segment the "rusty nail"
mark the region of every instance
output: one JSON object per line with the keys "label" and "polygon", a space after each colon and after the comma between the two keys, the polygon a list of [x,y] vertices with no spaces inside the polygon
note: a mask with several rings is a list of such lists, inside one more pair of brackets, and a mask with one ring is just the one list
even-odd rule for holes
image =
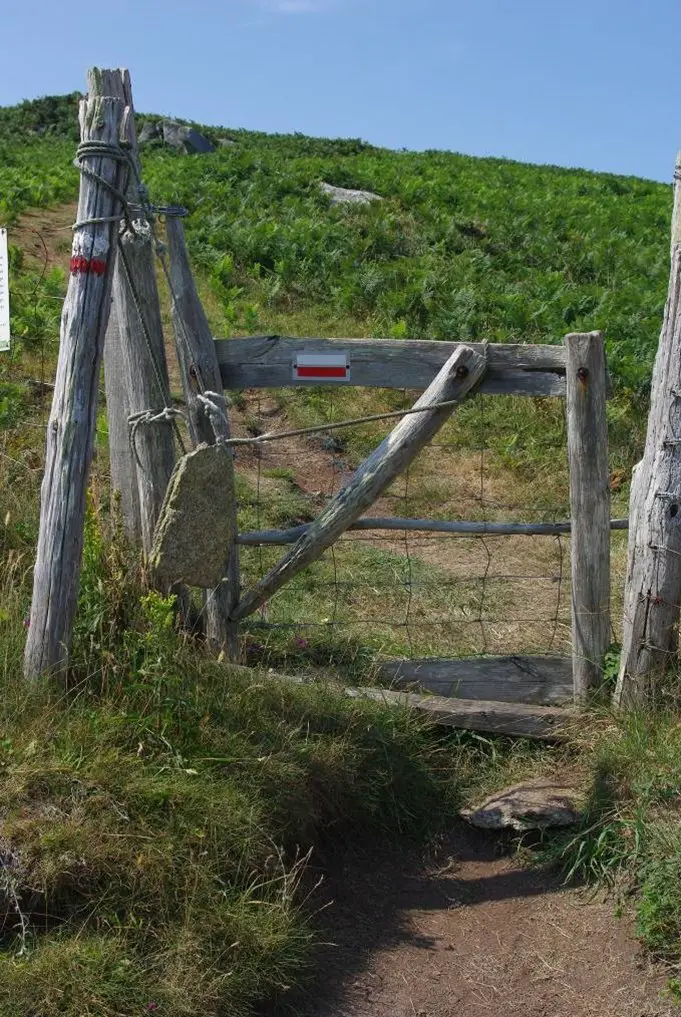
{"label": "rusty nail", "polygon": [[580,367],[577,371],[577,376],[581,382],[586,382],[588,377],[589,373],[588,369],[584,367]]}
{"label": "rusty nail", "polygon": [[464,365],[460,365],[456,370],[455,377],[460,380],[465,379],[469,373],[469,369]]}

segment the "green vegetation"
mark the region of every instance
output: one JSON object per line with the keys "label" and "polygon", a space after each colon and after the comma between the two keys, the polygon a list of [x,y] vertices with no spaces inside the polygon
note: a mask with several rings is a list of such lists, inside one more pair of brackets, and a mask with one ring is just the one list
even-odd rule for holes
{"label": "green vegetation", "polygon": [[[628,716],[616,725],[610,724],[598,741],[589,762],[593,783],[589,805],[580,831],[553,843],[548,850],[549,859],[562,865],[568,878],[579,878],[596,885],[605,885],[617,891],[623,903],[634,898],[638,935],[653,954],[671,963],[676,971],[681,960],[681,831],[678,812],[681,789],[681,729],[677,702],[672,701],[666,711]],[[670,983],[674,996],[681,1004],[681,982],[676,978]]]}
{"label": "green vegetation", "polygon": [[[193,640],[175,631],[173,602],[140,588],[137,563],[116,528],[116,512],[92,498],[88,516],[80,600],[70,673],[40,690],[27,689],[20,678],[23,625],[29,597],[43,428],[31,428],[44,412],[18,390],[17,417],[0,432],[0,556],[0,793],[3,799],[1,892],[7,911],[0,953],[0,1012],[17,1017],[129,1017],[155,1008],[174,1017],[248,1017],[260,1001],[281,997],[307,979],[317,897],[305,863],[313,850],[317,867],[350,844],[379,845],[396,837],[421,839],[449,822],[466,791],[510,769],[520,773],[541,763],[545,751],[527,745],[454,733],[436,737],[407,714],[348,699],[327,682],[304,685],[279,682],[265,673],[216,664]],[[95,493],[107,479],[97,468],[93,482]]]}
{"label": "green vegetation", "polygon": [[[3,894],[8,910],[0,952],[0,1011],[16,1017],[127,1017],[157,1008],[174,1015],[244,1017],[306,978],[313,930],[306,859],[311,849],[322,863],[338,848],[372,839],[422,838],[450,820],[460,800],[478,789],[567,761],[595,786],[583,829],[548,848],[567,874],[637,889],[639,932],[650,948],[677,963],[681,960],[681,847],[674,819],[680,784],[678,713],[596,729],[592,743],[556,750],[464,735],[435,736],[405,715],[341,697],[328,681],[298,686],[211,661],[198,643],[175,632],[173,604],[146,591],[117,528],[115,505],[108,505],[104,423],[100,428],[73,660],[69,673],[39,692],[26,691],[18,677],[34,547],[47,396],[23,375],[50,377],[65,277],[24,244],[11,246],[14,355],[0,362],[0,752]],[[603,328],[616,390],[610,409],[614,466],[626,473],[640,442],[642,416],[665,295],[670,189],[654,182],[436,152],[388,152],[358,141],[333,141],[212,128],[207,133],[236,142],[205,157],[180,157],[152,145],[144,155],[144,170],[154,201],[186,204],[188,235],[216,334],[247,331],[557,342],[567,330]],[[348,541],[335,559],[322,561],[267,608],[267,620],[284,625],[305,615],[319,623],[306,632],[247,630],[248,660],[328,678],[330,670],[366,681],[378,652],[435,652],[423,619],[475,617],[481,600],[462,583],[451,593],[452,564]],[[479,477],[479,462],[462,454],[488,437],[500,514],[509,519],[506,493],[548,517],[565,503],[561,415],[553,401],[496,400],[481,417],[478,405],[467,406],[445,433],[461,472]],[[0,222],[15,228],[24,212],[74,200],[75,96],[41,99],[0,111]],[[320,500],[300,489],[294,464],[241,471],[242,526],[293,525],[315,515]],[[410,487],[392,492],[403,513],[452,515],[463,509],[454,471],[443,471],[416,465]],[[401,395],[339,393],[333,406],[312,390],[276,397],[290,418],[305,424],[400,403]],[[385,201],[368,207],[331,208],[318,189],[319,180],[377,191]],[[372,425],[350,435],[339,457],[351,469],[383,430]],[[370,592],[328,605],[318,588],[346,577]],[[410,612],[414,627],[381,635],[380,615]],[[246,551],[243,572],[252,579],[270,561],[269,552]],[[457,579],[480,568],[460,542]],[[493,577],[484,593],[487,605],[508,606]],[[253,504],[258,485],[269,494],[264,515]],[[352,628],[367,619],[377,624],[369,638]],[[523,547],[506,565],[527,567]],[[484,510],[471,499],[468,519]]]}

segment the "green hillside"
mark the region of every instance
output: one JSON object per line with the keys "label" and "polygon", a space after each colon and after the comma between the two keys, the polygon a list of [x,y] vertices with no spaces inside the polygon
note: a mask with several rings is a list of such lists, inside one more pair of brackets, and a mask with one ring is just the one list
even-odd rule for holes
{"label": "green hillside", "polygon": [[[356,140],[328,140],[212,128],[207,133],[236,143],[206,156],[185,157],[156,147],[144,152],[144,173],[155,202],[181,204],[189,209],[188,232],[195,263],[208,274],[221,307],[225,329],[266,329],[284,313],[341,323],[358,334],[557,343],[566,331],[599,328],[606,334],[610,366],[621,394],[638,404],[646,392],[666,292],[671,188],[651,181],[432,151],[421,153],[387,151]],[[71,164],[75,131],[75,96],[32,101],[0,112],[0,219],[11,223],[22,210],[75,196],[78,177]],[[340,186],[373,190],[386,200],[369,206],[333,208],[317,186],[321,179]],[[16,308],[17,333],[31,333],[20,298]]]}

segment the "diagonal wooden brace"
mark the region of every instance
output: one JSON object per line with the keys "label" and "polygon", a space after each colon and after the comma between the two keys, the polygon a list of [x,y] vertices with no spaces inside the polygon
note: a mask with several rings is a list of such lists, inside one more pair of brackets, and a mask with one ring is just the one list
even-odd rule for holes
{"label": "diagonal wooden brace", "polygon": [[[351,483],[336,495],[305,533],[260,582],[245,594],[232,613],[231,620],[239,620],[254,612],[289,580],[314,561],[341,536],[407,467],[453,413],[455,406],[449,405],[405,417],[357,470]],[[434,406],[441,403],[463,400],[480,382],[486,370],[486,354],[462,345],[449,359],[417,402],[415,408]]]}

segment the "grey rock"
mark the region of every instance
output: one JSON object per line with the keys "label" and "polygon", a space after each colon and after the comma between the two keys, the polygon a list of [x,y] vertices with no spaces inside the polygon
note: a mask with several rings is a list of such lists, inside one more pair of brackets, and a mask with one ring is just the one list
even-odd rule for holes
{"label": "grey rock", "polygon": [[347,204],[369,204],[375,201],[383,201],[382,197],[372,192],[359,190],[348,189],[332,185],[321,181],[320,186],[321,190],[330,198],[330,205]]}
{"label": "grey rock", "polygon": [[576,790],[545,779],[536,779],[512,786],[491,796],[474,808],[462,810],[459,814],[475,827],[483,829],[502,829],[507,828],[522,832],[574,825],[580,821],[580,796]]}
{"label": "grey rock", "polygon": [[237,147],[237,142],[229,138],[223,137],[218,139],[218,145],[222,147],[229,148]]}
{"label": "grey rock", "polygon": [[228,489],[222,480],[229,467],[232,451],[223,445],[201,445],[178,461],[171,477],[156,528],[149,561],[150,567],[160,580],[167,583],[184,582],[191,586],[213,589],[225,575],[225,564],[233,538],[232,511]]}
{"label": "grey rock", "polygon": [[138,135],[138,144],[144,144],[156,139],[162,137],[162,131],[161,124],[158,122],[146,121]]}
{"label": "grey rock", "polygon": [[164,143],[177,150],[189,154],[205,154],[214,151],[214,147],[210,141],[193,128],[176,122],[167,120],[162,122],[162,130]]}

